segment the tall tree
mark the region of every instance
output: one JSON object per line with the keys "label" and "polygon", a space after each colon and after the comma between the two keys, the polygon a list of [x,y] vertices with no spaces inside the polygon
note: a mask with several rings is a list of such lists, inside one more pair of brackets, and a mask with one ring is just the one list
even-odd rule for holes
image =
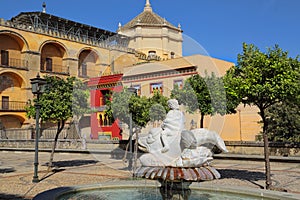
{"label": "tall tree", "polygon": [[260,51],[257,47],[252,44],[249,45],[245,43],[243,45],[243,52],[238,55],[238,60],[237,65],[228,70],[226,76],[228,87],[235,91],[237,97],[241,99],[244,104],[253,105],[257,106],[259,109],[259,115],[261,116],[263,128],[264,152],[266,176],[266,189],[270,189],[272,185],[270,175],[270,167],[267,130],[268,130],[268,123],[266,111],[269,107],[283,101],[283,100],[295,95],[299,92],[299,62],[298,58],[292,58],[288,57],[288,52],[282,51],[277,44],[274,48],[268,48],[266,53]]}
{"label": "tall tree", "polygon": [[201,116],[200,121],[200,127],[203,128],[204,126],[204,117],[207,115],[213,115],[217,113],[223,115],[227,113],[234,112],[234,108],[236,107],[237,103],[231,105],[227,104],[226,94],[227,94],[223,84],[223,79],[219,77],[217,77],[213,72],[210,76],[206,74],[205,77],[201,77],[199,74],[189,77],[184,83],[183,89],[179,89],[176,85],[171,93],[171,97],[178,99],[179,103],[187,106],[188,112],[193,112],[197,110],[199,111]]}
{"label": "tall tree", "polygon": [[[69,77],[66,79],[61,79],[61,78],[46,76],[46,88],[44,92],[39,99],[39,103],[41,106],[40,115],[41,121],[45,122],[49,121],[57,124],[57,129],[49,161],[49,170],[52,166],[53,160],[56,146],[59,135],[65,126],[66,121],[71,119],[72,117],[77,116],[78,119],[83,115],[88,108],[87,98],[88,94],[85,90],[82,90],[83,86],[81,81],[80,81],[74,77]],[[27,117],[31,118],[35,118],[35,110],[34,105],[30,104],[26,108],[27,113]],[[37,103],[37,98],[32,101]]]}

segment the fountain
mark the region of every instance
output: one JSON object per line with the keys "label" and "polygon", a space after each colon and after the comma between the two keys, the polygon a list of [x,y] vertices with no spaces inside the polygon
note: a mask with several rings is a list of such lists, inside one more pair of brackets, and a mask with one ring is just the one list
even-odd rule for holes
{"label": "fountain", "polygon": [[[158,199],[170,200],[174,199],[187,200],[187,199],[194,200],[201,198],[206,199],[245,199],[249,200],[276,199],[299,199],[299,195],[265,190],[257,190],[246,188],[240,188],[220,187],[216,185],[208,188],[190,186],[194,182],[198,182],[207,181],[220,178],[220,174],[215,168],[211,166],[214,151],[223,152],[227,152],[224,142],[216,132],[205,129],[200,129],[184,130],[184,115],[179,109],[178,100],[172,99],[167,103],[171,109],[168,113],[161,127],[157,128],[152,128],[146,135],[139,137],[138,141],[139,149],[144,152],[139,158],[140,166],[133,171],[134,181],[121,181],[91,185],[64,187],[60,187],[43,192],[34,197],[34,200],[49,200],[55,199],[59,200],[76,199],[141,199],[149,200]],[[146,185],[146,180],[157,180],[154,185]],[[143,179],[145,179],[145,183],[141,184]],[[158,182],[160,183],[159,189]]]}
{"label": "fountain", "polygon": [[148,179],[157,180],[161,183],[160,191],[163,199],[187,199],[191,193],[189,186],[193,182],[207,181],[220,178],[220,175],[217,170],[210,165],[213,153],[212,149],[216,146],[221,152],[227,152],[224,142],[217,133],[206,129],[202,129],[184,130],[184,115],[179,109],[178,103],[176,99],[170,99],[167,104],[171,108],[163,122],[161,127],[151,129],[148,135],[139,138],[138,143],[140,150],[146,152],[139,158],[141,166],[134,171],[134,176]]}

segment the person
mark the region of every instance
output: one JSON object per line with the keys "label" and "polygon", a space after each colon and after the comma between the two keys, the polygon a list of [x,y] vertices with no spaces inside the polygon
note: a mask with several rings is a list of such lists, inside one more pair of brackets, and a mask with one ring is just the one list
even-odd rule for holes
{"label": "person", "polygon": [[163,153],[167,152],[169,149],[169,144],[168,137],[172,136],[172,135],[180,133],[183,130],[185,121],[183,113],[179,110],[179,105],[177,100],[175,99],[171,99],[167,101],[168,105],[171,110],[167,113],[166,117],[161,126],[162,129],[160,138],[162,143],[163,147],[161,151]]}

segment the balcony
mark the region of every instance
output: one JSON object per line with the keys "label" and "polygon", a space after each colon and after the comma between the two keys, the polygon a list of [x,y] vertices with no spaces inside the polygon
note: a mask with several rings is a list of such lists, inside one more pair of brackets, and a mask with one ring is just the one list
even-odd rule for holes
{"label": "balcony", "polygon": [[19,69],[24,70],[28,70],[28,61],[26,60],[18,59],[14,58],[10,58],[6,60],[2,60],[0,66],[0,67],[7,68]]}
{"label": "balcony", "polygon": [[44,73],[55,74],[66,75],[70,75],[69,71],[69,67],[61,65],[55,64],[50,64],[46,63],[48,64],[41,64],[40,71],[40,72]]}
{"label": "balcony", "polygon": [[4,112],[4,111],[8,112],[15,111],[25,111],[26,102],[18,101],[0,101],[0,112]]}

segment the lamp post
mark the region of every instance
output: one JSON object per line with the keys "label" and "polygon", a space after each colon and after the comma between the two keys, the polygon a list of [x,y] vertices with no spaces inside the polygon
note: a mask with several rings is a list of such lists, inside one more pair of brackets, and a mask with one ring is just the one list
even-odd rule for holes
{"label": "lamp post", "polygon": [[[128,167],[131,171],[132,167],[132,162],[133,164],[132,158],[133,160],[132,151],[132,141],[133,129],[132,114],[130,111],[129,116],[130,114],[129,129],[129,154],[130,152],[129,157],[129,162]],[[131,94],[132,94],[136,95],[137,93],[136,87],[135,89],[132,85],[128,88],[128,92]],[[136,139],[137,141],[137,136]],[[136,166],[136,161],[135,164]]]}
{"label": "lamp post", "polygon": [[46,82],[46,80],[42,78],[41,79],[38,73],[36,77],[36,78],[29,79],[31,80],[32,89],[32,93],[35,95],[37,95],[37,100],[34,106],[35,106],[36,114],[36,121],[35,140],[35,148],[34,167],[34,174],[32,182],[36,183],[39,182],[38,173],[38,151],[39,135],[40,137],[39,130],[40,132],[39,125],[39,116],[41,105],[40,106],[39,101],[40,93],[41,95],[44,91],[44,86]]}

